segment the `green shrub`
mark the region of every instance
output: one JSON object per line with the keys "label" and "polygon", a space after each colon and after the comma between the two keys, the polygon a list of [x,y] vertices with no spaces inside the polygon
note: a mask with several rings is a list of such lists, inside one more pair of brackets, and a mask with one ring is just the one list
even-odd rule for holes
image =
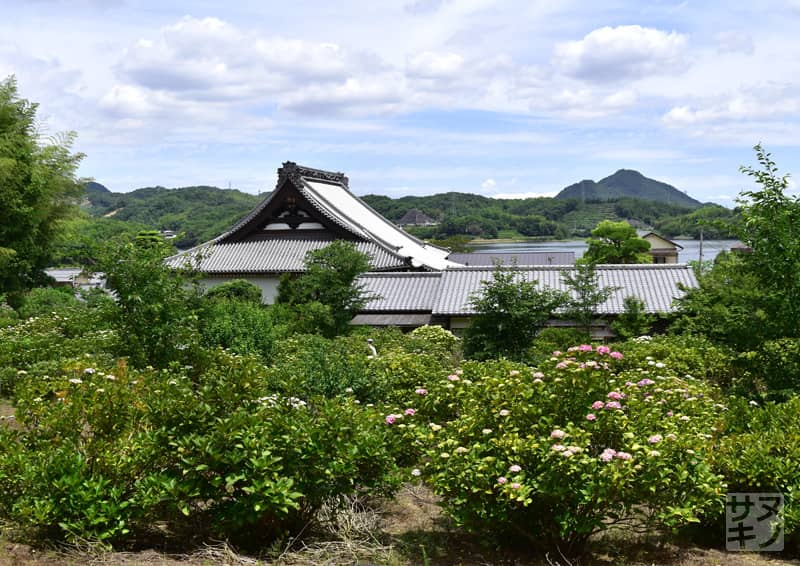
{"label": "green shrub", "polygon": [[776,401],[783,401],[800,392],[800,338],[784,338],[762,342],[755,350],[741,354],[737,360],[737,364],[743,371],[740,378],[736,384],[738,393],[746,395],[755,395],[764,399]]}
{"label": "green shrub", "polygon": [[51,314],[52,312],[61,311],[77,306],[78,302],[76,298],[74,289],[65,287],[58,288],[46,287],[41,287],[32,289],[23,295],[22,304],[18,310],[20,317],[26,318]]}
{"label": "green shrub", "polygon": [[[715,472],[724,477],[728,492],[779,492],[784,495],[785,503],[782,527],[787,538],[786,543],[797,548],[800,544],[800,398],[794,397],[781,404],[768,404],[762,407],[755,402],[742,399],[731,399],[728,404],[729,410],[724,413],[723,426],[719,433],[714,451],[710,455],[710,462]],[[722,532],[724,519],[722,512],[705,517],[706,527],[713,528],[715,532]]]}
{"label": "green shrub", "polygon": [[413,329],[408,335],[408,339],[404,347],[405,351],[423,353],[450,359],[454,362],[459,361],[461,350],[461,340],[451,332],[439,326],[433,325],[426,325]]}
{"label": "green shrub", "polygon": [[52,539],[93,540],[119,545],[157,523],[176,536],[224,539],[240,543],[259,544],[302,531],[320,508],[356,491],[370,490],[382,493],[392,488],[393,462],[381,414],[348,398],[300,398],[271,391],[264,366],[255,359],[216,350],[203,370],[175,364],[168,369],[130,369],[124,360],[101,367],[86,360],[65,363],[56,374],[23,379],[17,389],[17,417],[22,427],[19,432],[0,426],[0,516],[18,527]]}
{"label": "green shrub", "polygon": [[532,345],[526,352],[524,357],[524,361],[531,364],[536,365],[549,359],[552,355],[552,351],[565,350],[572,345],[589,342],[589,336],[583,329],[576,328],[545,327],[536,336]]}
{"label": "green shrub", "polygon": [[615,346],[625,351],[625,358],[622,363],[626,369],[645,368],[666,371],[678,376],[689,375],[693,377],[708,380],[722,386],[730,386],[735,377],[740,372],[735,368],[733,352],[700,335],[660,335],[652,337],[644,336],[633,339]]}
{"label": "green shrub", "polygon": [[430,381],[411,393],[404,404],[389,408],[386,425],[423,453],[421,472],[456,522],[474,532],[491,536],[502,544],[526,543],[552,550],[555,544],[563,553],[580,554],[591,535],[616,524],[634,525],[644,530],[676,527],[697,520],[699,514],[711,508],[721,508],[722,485],[705,461],[718,409],[715,390],[702,381],[644,367],[617,372],[618,352],[587,346],[554,356],[536,370],[506,361],[465,363],[461,371]]}
{"label": "green shrub", "polygon": [[218,300],[210,303],[203,309],[199,323],[200,337],[202,345],[210,348],[221,347],[239,354],[256,354],[266,361],[271,359],[276,336],[269,310],[256,303],[236,300]]}
{"label": "green shrub", "polygon": [[215,286],[206,292],[206,298],[213,300],[233,300],[259,304],[260,305],[262,301],[262,294],[261,290],[258,286],[247,280],[243,279],[237,279]]}

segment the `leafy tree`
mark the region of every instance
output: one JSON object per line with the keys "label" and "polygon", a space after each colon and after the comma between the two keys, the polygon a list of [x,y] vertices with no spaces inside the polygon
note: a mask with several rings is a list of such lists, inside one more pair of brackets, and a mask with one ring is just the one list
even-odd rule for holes
{"label": "leafy tree", "polygon": [[354,243],[342,240],[337,240],[323,248],[309,252],[305,260],[306,271],[298,277],[286,274],[282,277],[278,291],[277,302],[298,307],[298,313],[313,319],[319,331],[326,336],[333,336],[345,333],[349,330],[349,323],[355,315],[371,298],[364,293],[363,286],[356,281],[358,276],[371,269],[369,256],[357,250]]}
{"label": "leafy tree", "polygon": [[739,237],[751,250],[747,253],[720,254],[712,270],[699,278],[699,288],[690,290],[680,302],[684,317],[678,321],[678,328],[704,334],[717,341],[726,343],[740,350],[755,349],[762,341],[800,336],[800,246],[800,198],[785,195],[789,177],[779,175],[775,164],[760,145],[754,148],[761,168],[742,167],[740,171],[754,178],[759,189],[741,192],[739,214],[740,220],[733,228]]}
{"label": "leafy tree", "polygon": [[646,253],[650,248],[649,242],[638,237],[634,228],[625,221],[617,222],[604,220],[600,222],[592,232],[593,238],[587,239],[588,249],[584,256],[585,261],[596,264],[622,264],[651,263],[651,257]]}
{"label": "leafy tree", "polygon": [[617,288],[613,287],[600,287],[595,265],[587,262],[579,262],[573,271],[569,270],[562,271],[561,276],[564,283],[571,292],[565,306],[565,316],[571,320],[576,321],[584,332],[589,334],[599,305],[606,301]]}
{"label": "leafy tree", "polygon": [[114,324],[120,337],[124,355],[128,355],[134,365],[140,367],[147,365],[164,368],[172,361],[190,360],[195,364],[193,350],[198,341],[197,326],[200,294],[197,286],[187,284],[192,278],[191,271],[170,268],[163,259],[174,250],[167,242],[144,239],[130,243],[109,245],[104,251],[99,266],[106,275],[108,287],[116,293],[117,307],[114,312]]}
{"label": "leafy tree", "polygon": [[53,244],[58,234],[60,222],[72,213],[84,189],[76,178],[76,171],[83,155],[69,152],[75,136],[72,132],[54,136],[43,142],[39,133],[36,118],[37,105],[19,97],[15,79],[11,77],[0,82],[0,292],[15,293],[45,281],[43,269],[48,265]]}
{"label": "leafy tree", "polygon": [[464,341],[465,354],[474,359],[486,359],[503,356],[514,358],[520,358],[531,344],[539,330],[544,327],[553,312],[567,301],[566,293],[548,288],[541,288],[536,281],[525,281],[519,272],[498,267],[493,271],[493,280],[482,282],[482,290],[470,298],[476,313],[466,331]]}
{"label": "leafy tree", "polygon": [[789,175],[781,176],[769,153],[758,144],[755,149],[761,168],[741,167],[741,171],[754,179],[759,186],[757,190],[743,191],[739,199],[741,222],[737,227],[737,235],[752,250],[743,256],[744,269],[756,279],[763,296],[763,302],[769,321],[769,337],[800,336],[800,251],[800,197],[786,195]]}

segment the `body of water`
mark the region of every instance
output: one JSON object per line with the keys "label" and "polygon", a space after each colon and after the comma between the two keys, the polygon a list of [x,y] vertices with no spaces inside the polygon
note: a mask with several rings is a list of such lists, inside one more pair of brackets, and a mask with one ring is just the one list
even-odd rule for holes
{"label": "body of water", "polygon": [[[482,244],[470,247],[474,252],[494,253],[500,253],[545,252],[549,251],[574,252],[576,258],[580,258],[587,249],[586,240],[573,240],[569,241],[535,242]],[[739,242],[735,240],[703,240],[703,260],[713,260],[719,252],[728,250]],[[672,240],[684,248],[679,251],[678,261],[683,264],[693,260],[698,260],[700,255],[700,240]]]}

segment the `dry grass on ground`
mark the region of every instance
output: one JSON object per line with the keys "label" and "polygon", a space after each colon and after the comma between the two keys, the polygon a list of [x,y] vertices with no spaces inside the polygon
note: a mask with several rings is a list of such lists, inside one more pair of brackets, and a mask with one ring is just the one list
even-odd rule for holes
{"label": "dry grass on ground", "polygon": [[454,527],[442,513],[431,492],[419,486],[408,486],[392,500],[371,506],[359,501],[349,501],[342,511],[330,511],[324,515],[323,529],[304,542],[271,549],[265,556],[253,557],[239,554],[225,544],[204,547],[185,554],[163,554],[153,551],[109,553],[94,547],[43,550],[20,544],[0,542],[0,566],[58,566],[62,565],[113,566],[204,566],[221,565],[240,566],[273,565],[277,566],[358,565],[414,566],[428,564],[435,566],[531,565],[536,566],[605,566],[623,564],[634,566],[664,565],[669,566],[800,566],[800,560],[783,560],[776,556],[741,553],[725,553],[714,549],[688,548],[622,537],[602,541],[595,554],[580,561],[569,562],[554,552],[545,557],[505,554],[482,547]]}

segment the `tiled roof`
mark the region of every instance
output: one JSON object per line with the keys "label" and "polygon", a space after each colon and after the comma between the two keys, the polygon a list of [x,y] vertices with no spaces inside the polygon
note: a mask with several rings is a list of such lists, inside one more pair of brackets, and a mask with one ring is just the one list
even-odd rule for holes
{"label": "tiled roof", "polygon": [[366,294],[375,297],[361,312],[412,311],[431,311],[435,303],[439,288],[442,272],[412,272],[410,273],[369,273],[362,275],[359,279]]}
{"label": "tiled roof", "polygon": [[[175,267],[185,266],[187,262],[193,263],[195,255],[199,254],[199,262],[195,267],[200,273],[267,273],[300,272],[305,270],[304,263],[306,255],[309,251],[320,249],[331,243],[331,239],[272,238],[268,239],[203,245],[188,252],[168,258],[168,264]],[[400,269],[406,266],[404,259],[374,242],[356,242],[356,249],[370,256],[373,269],[379,270],[392,269]]]}
{"label": "tiled roof", "polygon": [[449,251],[426,243],[410,235],[387,220],[349,191],[347,178],[342,174],[313,169],[286,162],[279,170],[278,187],[257,206],[230,229],[213,240],[169,259],[170,264],[181,264],[180,256],[190,257],[214,243],[213,258],[200,262],[200,272],[219,272],[230,271],[235,267],[240,272],[302,271],[304,252],[311,248],[303,245],[314,246],[315,240],[294,240],[289,244],[281,245],[272,240],[248,240],[235,237],[242,232],[247,233],[248,228],[278,195],[285,182],[290,182],[316,210],[334,224],[353,235],[356,239],[371,242],[377,269],[408,266],[439,270],[458,265],[446,259]]}
{"label": "tiled roof", "polygon": [[573,265],[575,262],[575,256],[574,252],[558,252],[545,251],[541,252],[503,253],[482,252],[466,253],[451,253],[448,257],[449,260],[468,266],[493,266],[498,259],[506,266],[510,265],[515,261],[518,266],[553,265]]}
{"label": "tiled roof", "polygon": [[[683,293],[678,286],[680,284],[690,288],[697,286],[697,280],[692,269],[685,265],[649,265],[602,265],[597,267],[598,281],[600,287],[619,287],[598,309],[598,314],[616,314],[624,312],[623,299],[630,295],[635,296],[643,301],[647,312],[672,312],[674,299],[681,297]],[[492,281],[492,270],[483,268],[462,268],[443,271],[438,297],[432,312],[436,315],[469,315],[475,312],[470,302],[470,297],[482,289],[481,281]],[[566,291],[561,275],[562,271],[576,269],[572,268],[542,266],[518,269],[519,276],[528,281],[538,281],[539,285]]]}

